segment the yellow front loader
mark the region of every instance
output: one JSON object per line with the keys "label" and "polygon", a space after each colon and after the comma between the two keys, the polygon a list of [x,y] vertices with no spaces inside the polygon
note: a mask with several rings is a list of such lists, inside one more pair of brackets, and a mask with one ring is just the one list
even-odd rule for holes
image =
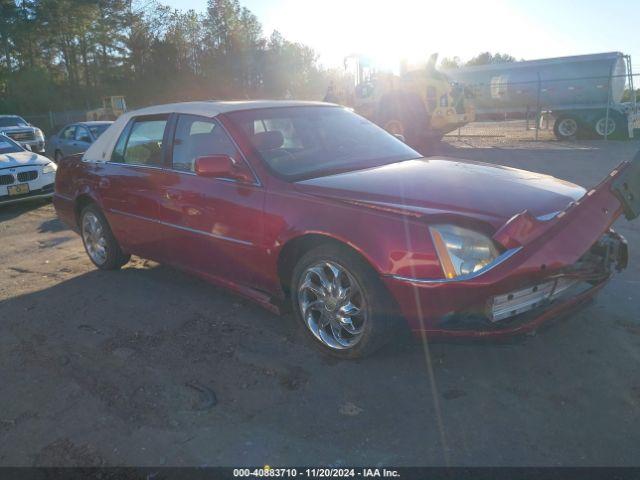
{"label": "yellow front loader", "polygon": [[87,111],[86,118],[88,121],[107,120],[114,120],[127,111],[126,104],[124,96],[108,96],[102,98],[102,107],[93,110]]}
{"label": "yellow front loader", "polygon": [[327,94],[326,100],[352,107],[354,111],[377,124],[391,133],[404,137],[407,143],[415,147],[423,146],[433,140],[440,140],[442,136],[466,124],[475,120],[475,113],[470,94],[435,68],[436,56],[432,56],[425,67],[410,70],[405,62],[400,68],[400,74],[378,71],[366,57],[355,55],[345,58],[345,68],[348,73],[346,83],[339,87],[332,85]]}

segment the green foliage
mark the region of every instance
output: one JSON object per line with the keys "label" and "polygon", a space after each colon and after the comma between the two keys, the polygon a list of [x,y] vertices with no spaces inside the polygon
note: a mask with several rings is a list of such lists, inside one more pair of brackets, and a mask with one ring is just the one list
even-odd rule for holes
{"label": "green foliage", "polygon": [[265,38],[259,19],[236,0],[209,0],[206,12],[179,11],[151,0],[0,0],[0,113],[43,113],[50,110],[87,109],[98,107],[103,96],[116,94],[125,95],[130,106],[195,99],[266,98],[321,98],[328,81],[326,73],[317,66],[317,54],[307,46],[287,41],[277,31]]}
{"label": "green foliage", "polygon": [[452,57],[443,57],[440,63],[440,68],[444,70],[460,68],[462,65],[462,63],[459,57],[456,56]]}
{"label": "green foliage", "polygon": [[515,57],[508,54],[503,54],[499,53],[493,54],[489,52],[483,52],[466,62],[465,66],[483,65],[490,64],[510,63],[516,61]]}
{"label": "green foliage", "polygon": [[[623,96],[621,100],[623,102],[632,102],[633,100],[633,96],[634,96],[631,90],[632,89],[626,88],[624,91]],[[635,91],[636,103],[640,103],[640,89],[636,89]]]}

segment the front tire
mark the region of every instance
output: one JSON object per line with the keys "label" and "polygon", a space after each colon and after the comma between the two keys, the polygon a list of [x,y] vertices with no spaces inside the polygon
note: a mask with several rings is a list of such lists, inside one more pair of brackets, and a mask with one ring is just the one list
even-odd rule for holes
{"label": "front tire", "polygon": [[376,115],[376,123],[390,133],[396,135],[402,135],[409,146],[415,148],[423,144],[429,131],[429,117],[426,111],[424,104],[419,96],[397,92],[383,97],[379,103]]}
{"label": "front tire", "polygon": [[556,120],[554,124],[554,134],[558,140],[568,140],[576,138],[580,129],[580,123],[577,117],[570,115],[560,115]]}
{"label": "front tire", "polygon": [[325,352],[341,358],[360,358],[371,354],[383,346],[394,337],[399,323],[389,295],[375,271],[358,255],[350,249],[337,245],[322,245],[308,252],[300,258],[293,272],[291,290],[292,307],[297,320],[313,343]]}
{"label": "front tire", "polygon": [[129,261],[130,255],[123,253],[109,226],[108,222],[100,210],[96,205],[92,204],[85,207],[80,214],[80,227],[81,235],[86,252],[92,262],[99,268],[103,270],[112,270],[119,269]]}

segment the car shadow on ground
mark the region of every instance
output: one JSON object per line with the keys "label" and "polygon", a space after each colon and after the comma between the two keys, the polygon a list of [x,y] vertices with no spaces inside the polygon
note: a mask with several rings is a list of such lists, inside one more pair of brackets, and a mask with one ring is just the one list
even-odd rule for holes
{"label": "car shadow on ground", "polygon": [[57,218],[54,218],[49,220],[43,221],[38,228],[38,233],[55,233],[66,230],[70,230],[62,221]]}
{"label": "car shadow on ground", "polygon": [[[616,445],[616,463],[632,463],[638,434],[638,372],[640,337],[614,323],[626,314],[609,307],[604,325],[598,303],[522,343],[460,345],[423,343],[405,338],[367,359],[339,362],[309,347],[285,319],[174,269],[136,258],[120,272],[91,271],[59,282],[51,287],[0,302],[0,361],[3,387],[15,394],[0,398],[0,410],[9,422],[0,445],[5,461],[20,463],[22,451],[37,451],[36,464],[103,463],[110,464],[157,464],[161,457],[170,464],[225,464],[261,462],[343,464],[484,464],[488,465],[605,463],[611,453],[593,443],[593,435]],[[629,439],[629,448],[620,447],[619,436]],[[82,431],[101,432],[88,438]]]}
{"label": "car shadow on ground", "polygon": [[26,201],[14,204],[0,205],[0,222],[8,221],[26,213],[36,210],[52,202],[48,200],[43,200],[35,199],[37,200]]}

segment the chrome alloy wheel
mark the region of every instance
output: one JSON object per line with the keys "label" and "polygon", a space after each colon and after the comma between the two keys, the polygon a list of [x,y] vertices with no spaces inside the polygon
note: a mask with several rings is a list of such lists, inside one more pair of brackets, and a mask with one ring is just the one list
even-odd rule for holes
{"label": "chrome alloy wheel", "polygon": [[575,136],[578,130],[578,126],[577,121],[573,118],[565,118],[560,121],[558,126],[558,130],[563,137],[571,137]]}
{"label": "chrome alloy wheel", "polygon": [[94,262],[100,265],[104,264],[107,258],[107,253],[106,249],[107,245],[107,240],[104,234],[104,228],[101,221],[93,212],[89,211],[83,216],[82,223],[82,235],[86,249],[88,254]]}
{"label": "chrome alloy wheel", "polygon": [[297,300],[306,325],[315,337],[327,346],[333,349],[342,350],[351,348],[360,340],[367,318],[365,301],[359,286],[351,274],[343,267],[333,262],[326,261],[309,267],[302,273],[297,293]]}

